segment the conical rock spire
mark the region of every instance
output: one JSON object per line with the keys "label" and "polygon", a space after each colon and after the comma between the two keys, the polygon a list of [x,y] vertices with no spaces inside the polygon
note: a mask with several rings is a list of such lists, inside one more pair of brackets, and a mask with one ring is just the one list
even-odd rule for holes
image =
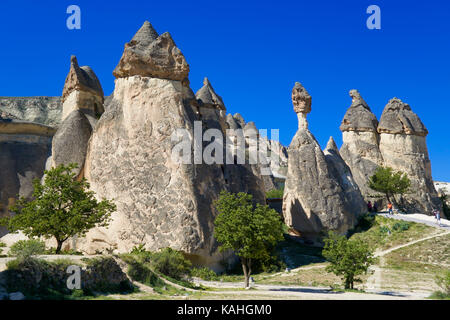
{"label": "conical rock spire", "polygon": [[204,84],[202,88],[200,88],[196,94],[196,97],[203,105],[217,108],[222,110],[226,110],[225,106],[222,99],[219,95],[217,95],[208,79],[208,78],[205,77],[203,83]]}
{"label": "conical rock spire", "polygon": [[124,78],[137,75],[149,77],[181,81],[188,77],[189,71],[189,67],[184,56],[175,44],[171,36],[168,32],[159,35],[147,20],[128,44],[126,44],[122,57],[113,73],[116,78]]}

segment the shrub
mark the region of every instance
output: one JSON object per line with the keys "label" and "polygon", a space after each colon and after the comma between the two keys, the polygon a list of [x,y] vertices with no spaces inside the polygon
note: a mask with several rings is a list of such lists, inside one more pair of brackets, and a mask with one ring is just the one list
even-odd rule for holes
{"label": "shrub", "polygon": [[11,256],[15,256],[20,259],[27,259],[33,256],[45,253],[45,244],[42,240],[31,239],[29,240],[20,240],[13,244],[10,249],[9,254]]}
{"label": "shrub", "polygon": [[192,276],[200,278],[207,281],[214,281],[219,279],[219,278],[216,273],[212,270],[206,267],[203,267],[199,268],[193,268],[191,274]]}
{"label": "shrub", "polygon": [[283,198],[284,188],[280,188],[282,189],[273,189],[269,191],[266,192],[266,198],[270,199],[271,198]]}
{"label": "shrub", "polygon": [[436,278],[436,282],[438,286],[442,289],[442,294],[447,296],[448,299],[450,296],[450,271],[446,271],[446,273],[442,276],[437,276]]}
{"label": "shrub", "polygon": [[411,224],[405,221],[401,221],[394,224],[392,228],[393,228],[394,231],[396,231],[400,232],[408,230]]}
{"label": "shrub", "polygon": [[185,258],[182,252],[174,250],[170,248],[166,248],[158,252],[151,253],[150,260],[151,265],[154,270],[160,273],[175,279],[180,279],[186,276],[190,275],[192,265],[190,261]]}
{"label": "shrub", "polygon": [[2,255],[3,249],[2,248],[6,247],[6,244],[1,242],[0,243],[0,258]]}
{"label": "shrub", "polygon": [[381,226],[379,229],[379,233],[383,235],[388,234],[390,233],[390,229],[389,228],[385,226]]}

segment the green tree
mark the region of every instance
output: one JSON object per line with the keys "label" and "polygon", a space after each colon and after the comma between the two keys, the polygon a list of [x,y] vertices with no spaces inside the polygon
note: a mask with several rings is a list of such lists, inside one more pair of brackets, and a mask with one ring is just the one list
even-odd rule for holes
{"label": "green tree", "polygon": [[82,236],[95,226],[102,226],[107,227],[110,221],[111,213],[116,210],[115,204],[108,200],[97,201],[93,191],[89,191],[89,184],[85,178],[77,181],[73,169],[77,168],[77,164],[71,164],[67,166],[62,165],[45,172],[45,177],[43,185],[37,178],[33,183],[34,189],[31,202],[22,197],[17,202],[10,210],[15,213],[12,217],[3,218],[1,222],[12,232],[20,230],[30,237],[55,238],[57,243],[56,254],[60,253],[63,243],[69,238],[76,235]]}
{"label": "green tree", "polygon": [[252,261],[255,260],[268,258],[271,248],[278,242],[283,240],[283,224],[277,212],[267,206],[263,206],[259,204],[253,205],[253,196],[245,193],[232,194],[223,190],[215,204],[219,212],[215,222],[215,229],[214,233],[215,237],[221,245],[219,251],[233,250],[240,258],[245,278],[245,286],[249,287],[249,279],[252,272]]}
{"label": "green tree", "polygon": [[373,254],[368,245],[360,240],[349,240],[344,236],[340,236],[333,232],[329,232],[328,237],[324,239],[325,245],[322,254],[330,263],[325,270],[343,278],[345,289],[353,289],[354,285],[354,282],[360,282],[360,280],[356,277],[367,272],[370,265],[374,263],[374,259]]}
{"label": "green tree", "polygon": [[368,186],[372,189],[379,192],[384,194],[389,202],[391,202],[391,196],[395,201],[395,195],[398,194],[402,195],[408,192],[410,187],[411,183],[406,173],[399,171],[395,172],[392,168],[388,167],[378,167],[375,172],[374,175],[369,178]]}
{"label": "green tree", "polygon": [[447,202],[448,200],[448,195],[442,192],[440,198],[440,199],[442,203],[444,216],[448,219],[450,219],[450,207]]}

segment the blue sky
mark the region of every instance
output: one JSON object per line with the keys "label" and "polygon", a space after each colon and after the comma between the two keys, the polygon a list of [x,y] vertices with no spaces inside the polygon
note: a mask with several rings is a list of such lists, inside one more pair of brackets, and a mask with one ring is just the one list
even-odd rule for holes
{"label": "blue sky", "polygon": [[[259,128],[280,128],[280,141],[287,146],[298,128],[290,97],[295,80],[301,82],[313,97],[312,112],[309,116],[310,129],[323,147],[331,134],[340,146],[342,139],[339,125],[351,101],[348,95],[350,89],[357,88],[378,118],[389,99],[395,96],[410,104],[430,131],[427,139],[434,179],[450,181],[450,95],[450,2],[445,0],[409,1],[392,0],[290,1],[279,0],[275,1],[160,1],[146,0],[94,1],[76,0],[40,1],[2,0],[0,4],[0,32],[1,36],[0,65],[0,96],[61,96],[71,54],[77,55],[80,65],[90,65],[98,75],[107,96],[114,90],[114,79],[112,72],[121,57],[124,44],[128,42],[145,20],[149,20],[160,34],[168,30],[191,66],[190,81],[194,92],[201,87],[203,78],[207,76],[216,90],[223,98],[229,113],[240,112],[247,121],[254,121]],[[81,30],[67,30],[66,25],[66,8],[74,3],[81,8]],[[369,30],[366,26],[366,8],[373,3],[381,8],[381,30]]]}

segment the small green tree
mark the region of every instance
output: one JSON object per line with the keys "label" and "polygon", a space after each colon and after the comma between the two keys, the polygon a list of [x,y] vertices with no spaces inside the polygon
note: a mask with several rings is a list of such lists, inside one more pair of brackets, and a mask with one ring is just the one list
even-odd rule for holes
{"label": "small green tree", "polygon": [[354,282],[360,282],[360,280],[356,277],[367,272],[370,265],[373,264],[374,260],[373,254],[368,245],[360,240],[349,240],[344,236],[340,236],[333,232],[329,232],[328,237],[324,239],[324,247],[322,254],[331,264],[327,266],[326,270],[333,273],[338,276],[342,277],[346,289],[354,289]]}
{"label": "small green tree", "polygon": [[214,235],[220,244],[220,251],[224,251],[230,249],[234,251],[236,255],[240,257],[241,262],[245,278],[245,286],[249,287],[249,279],[252,272],[252,261],[254,260],[267,258],[270,253],[270,249],[278,242],[283,240],[283,224],[277,212],[269,207],[258,204],[256,206],[252,204],[253,196],[245,193],[232,194],[223,190],[215,204],[219,212],[215,222],[215,228]]}
{"label": "small green tree", "polygon": [[43,185],[37,178],[33,183],[34,189],[33,200],[29,201],[22,196],[10,210],[16,214],[11,217],[3,218],[1,224],[5,225],[11,232],[22,231],[29,237],[40,237],[49,238],[54,237],[57,243],[56,254],[60,253],[63,243],[69,238],[76,235],[82,236],[95,226],[108,226],[111,213],[116,210],[115,204],[108,200],[97,201],[93,191],[89,191],[89,184],[85,178],[77,181],[73,169],[77,168],[77,164],[71,164],[67,166],[62,165],[45,172],[45,177]]}
{"label": "small green tree", "polygon": [[448,219],[450,219],[450,207],[447,202],[448,200],[448,195],[442,192],[440,198],[440,199],[442,203],[444,216]]}
{"label": "small green tree", "polygon": [[389,202],[391,202],[391,197],[395,198],[396,193],[402,195],[407,193],[410,187],[411,183],[406,173],[400,171],[396,172],[390,167],[378,167],[375,172],[374,175],[369,178],[368,186],[372,189],[379,192],[384,194]]}

